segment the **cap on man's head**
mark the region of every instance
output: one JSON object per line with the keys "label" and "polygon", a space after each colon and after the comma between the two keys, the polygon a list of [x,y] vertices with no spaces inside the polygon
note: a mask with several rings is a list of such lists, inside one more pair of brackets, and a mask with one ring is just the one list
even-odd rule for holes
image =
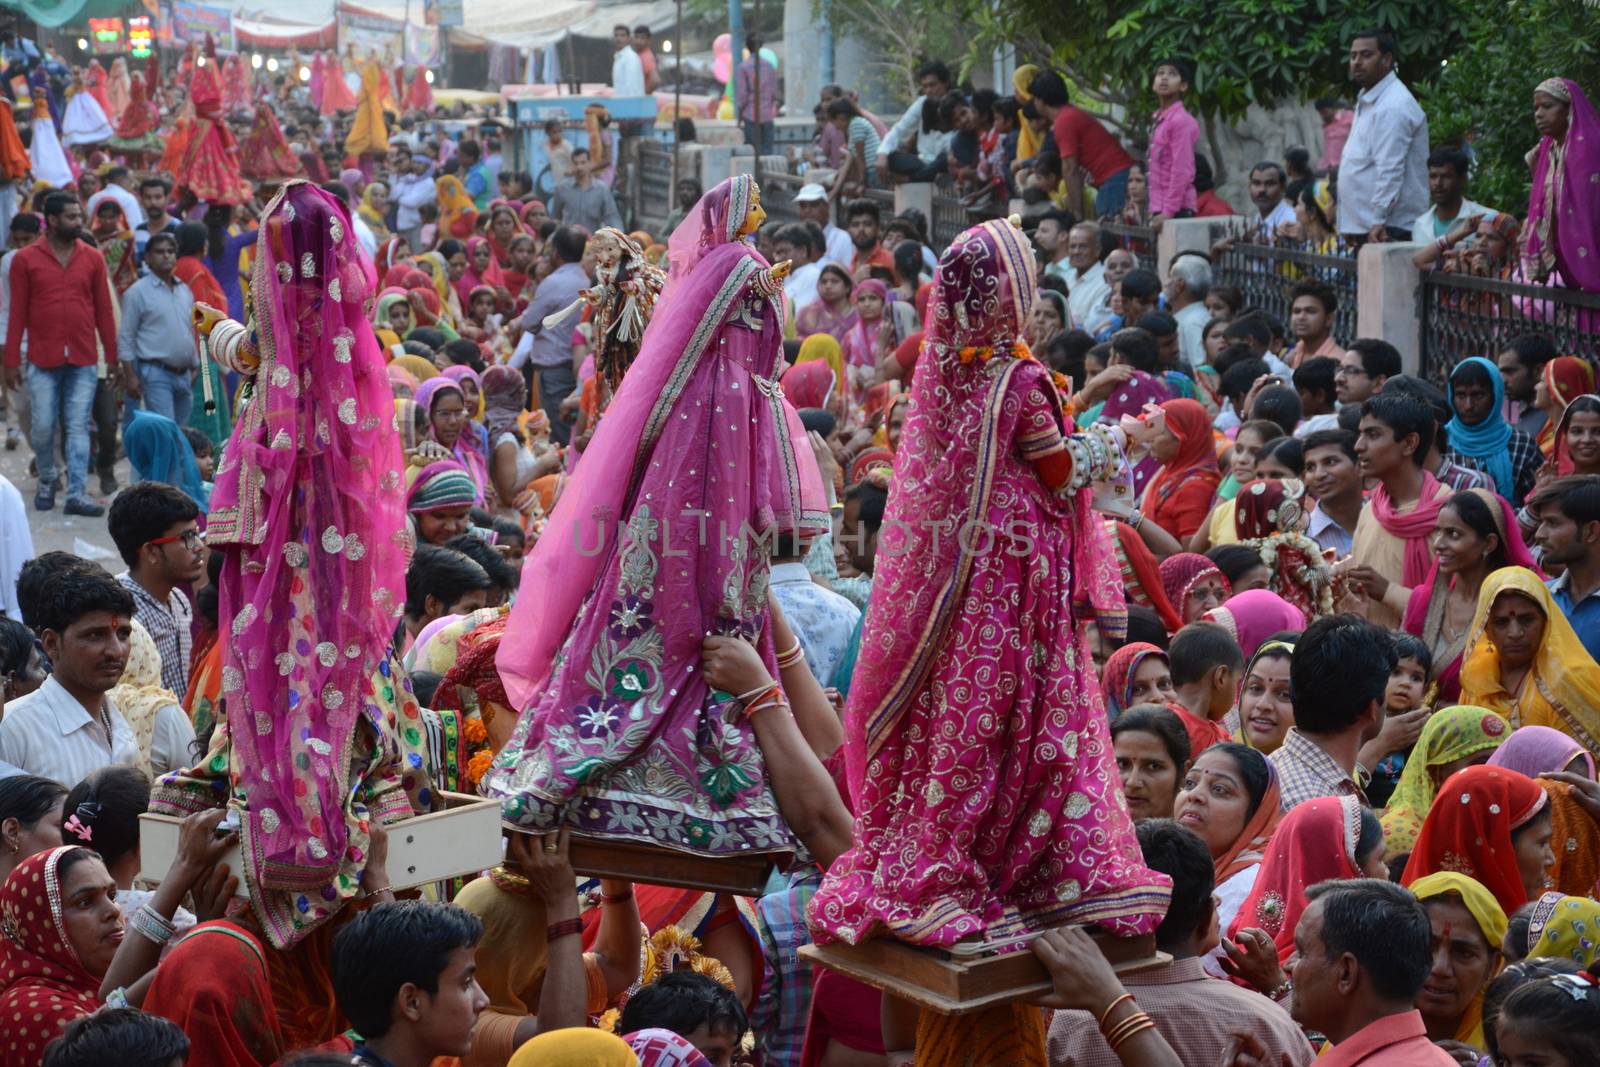
{"label": "cap on man's head", "polygon": [[814,202],[827,200],[827,191],[823,185],[816,183],[807,183],[801,187],[794,197],[794,202]]}

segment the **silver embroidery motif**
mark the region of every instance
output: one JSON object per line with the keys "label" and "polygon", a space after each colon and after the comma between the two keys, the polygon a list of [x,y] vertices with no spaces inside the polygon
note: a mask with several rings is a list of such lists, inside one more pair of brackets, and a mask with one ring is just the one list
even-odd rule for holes
{"label": "silver embroidery motif", "polygon": [[339,403],[337,411],[339,420],[346,425],[355,425],[357,418],[357,404],[355,398],[346,398]]}
{"label": "silver embroidery motif", "polygon": [[344,550],[344,539],[334,526],[330,525],[323,532],[321,536],[321,544],[324,550],[331,554],[338,554]]}
{"label": "silver embroidery motif", "polygon": [[308,279],[315,277],[315,259],[312,253],[307,252],[302,254],[300,265],[301,276]]}

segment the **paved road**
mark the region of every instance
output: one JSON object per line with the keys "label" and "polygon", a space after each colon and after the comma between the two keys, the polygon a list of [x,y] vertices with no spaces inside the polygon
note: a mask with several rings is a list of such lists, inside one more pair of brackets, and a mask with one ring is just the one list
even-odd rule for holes
{"label": "paved road", "polygon": [[[23,496],[36,555],[53,550],[69,551],[97,560],[114,574],[125,569],[107,531],[105,519],[69,516],[62,514],[65,493],[57,493],[57,507],[51,512],[36,512],[31,505],[37,481],[27,473],[32,453],[24,439],[13,451],[0,450],[0,474],[11,481]],[[131,477],[129,463],[124,458],[117,463],[116,474],[119,485],[127,485]],[[109,503],[107,499],[99,495],[98,477],[91,473],[88,483],[89,492],[100,503]],[[0,419],[0,438],[4,438],[5,421]]]}

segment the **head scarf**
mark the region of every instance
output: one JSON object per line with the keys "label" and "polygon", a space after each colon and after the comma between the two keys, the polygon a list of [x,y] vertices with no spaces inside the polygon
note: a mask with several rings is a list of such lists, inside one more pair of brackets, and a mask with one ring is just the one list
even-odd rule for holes
{"label": "head scarf", "polygon": [[485,409],[482,381],[480,375],[470,367],[463,364],[454,364],[441,370],[442,375],[454,382],[462,389],[463,397],[465,402],[465,394],[464,383],[469,380],[476,386],[478,397],[476,411],[469,410],[467,415],[474,420],[481,419]]}
{"label": "head scarf", "polygon": [[1181,620],[1189,595],[1197,584],[1210,578],[1216,578],[1222,584],[1224,601],[1232,595],[1231,585],[1213,561],[1200,553],[1180,552],[1162,560],[1159,566],[1161,585],[1168,599]]}
{"label": "head scarf", "polygon": [[[486,237],[479,235],[468,239],[465,246],[467,266],[457,284],[457,289],[465,305],[469,304],[472,290],[480,286],[487,286],[492,289],[505,287],[504,273],[496,261],[492,245]],[[488,267],[480,274],[475,264],[474,252],[481,247],[488,247],[490,251]]]}
{"label": "head scarf", "polygon": [[439,211],[438,232],[447,237],[464,240],[472,236],[477,216],[475,202],[465,189],[460,179],[453,175],[445,175],[436,180],[435,187]]}
{"label": "head scarf", "polygon": [[[1471,915],[1491,954],[1498,952],[1505,936],[1507,925],[1507,916],[1492,894],[1480,883],[1471,877],[1451,871],[1441,871],[1416,880],[1409,887],[1419,901],[1452,896],[1457,897]],[[1477,1048],[1484,1048],[1482,1008],[1485,987],[1481,988],[1463,1013],[1456,1030],[1455,1039]]]}
{"label": "head scarf", "polygon": [[542,1033],[524,1044],[512,1055],[506,1067],[639,1067],[640,1059],[624,1039],[604,1031],[589,1027],[573,1027]]}
{"label": "head scarf", "polygon": [[71,1020],[94,1013],[102,1006],[98,992],[102,979],[87,972],[69,941],[64,922],[60,862],[75,849],[61,846],[29,857],[16,866],[0,887],[0,1018],[5,1020],[5,1045],[0,1050],[0,1067],[37,1067],[45,1048]]}
{"label": "head scarf", "polygon": [[1219,623],[1235,637],[1246,660],[1273,634],[1282,631],[1300,631],[1307,625],[1304,613],[1277,594],[1267,589],[1254,589],[1232,596],[1226,603],[1203,614],[1202,619]]}
{"label": "head scarf", "polygon": [[1504,402],[1504,380],[1496,364],[1486,358],[1475,356],[1460,360],[1447,381],[1449,399],[1454,413],[1454,382],[1462,367],[1477,366],[1489,376],[1493,397],[1488,416],[1476,424],[1468,425],[1455,413],[1446,425],[1451,450],[1481,463],[1494,482],[1497,492],[1507,499],[1515,497],[1515,477],[1508,448],[1513,429],[1502,414]]}
{"label": "head scarf", "polygon": [[795,363],[796,367],[815,361],[823,361],[833,373],[836,388],[842,388],[846,380],[842,351],[839,342],[831,333],[814,333],[803,340]]}
{"label": "head scarf", "polygon": [[814,360],[806,363],[798,363],[784,372],[780,380],[784,395],[797,410],[825,408],[836,386],[835,373],[824,360]]}
{"label": "head scarf", "polygon": [[[1578,396],[1593,392],[1595,385],[1594,367],[1585,359],[1574,356],[1559,356],[1546,363],[1542,375],[1544,385],[1552,403],[1561,407],[1564,415],[1566,407]],[[1549,458],[1555,455],[1557,425],[1554,420],[1547,420],[1537,436],[1537,442],[1544,455]]]}
{"label": "head scarf", "polygon": [[517,421],[524,408],[526,399],[526,382],[520,372],[508,366],[496,365],[486,369],[481,377],[482,400],[484,407],[484,424],[489,434],[490,444],[492,449],[504,433],[511,433],[521,441]]}
{"label": "head scarf", "polygon": [[403,262],[399,255],[399,247],[406,242],[403,238],[397,235],[384,240],[379,246],[375,260],[375,266],[380,278],[386,278],[388,271],[393,267],[399,265]]}
{"label": "head scarf", "polygon": [[1469,705],[1458,705],[1437,710],[1428,720],[1406,762],[1397,786],[1381,819],[1389,853],[1397,855],[1411,851],[1434,799],[1435,789],[1430,770],[1496,747],[1510,734],[1510,727],[1503,717],[1489,710]]}
{"label": "head scarf", "polygon": [[1206,483],[1213,489],[1222,479],[1218,468],[1210,417],[1198,401],[1180,398],[1163,401],[1160,406],[1165,415],[1165,427],[1179,440],[1178,450],[1172,459],[1163,464],[1147,485],[1144,495],[1145,507],[1153,511],[1186,484],[1197,481]]}
{"label": "head scarf", "polygon": [[[1500,710],[1515,728],[1527,725],[1548,725],[1566,732],[1591,752],[1600,750],[1600,668],[1582,645],[1567,618],[1537,574],[1524,567],[1504,567],[1490,574],[1482,584],[1461,671],[1462,700]],[[1495,602],[1502,594],[1521,593],[1536,604],[1546,617],[1543,638],[1519,697],[1510,701],[1495,695],[1501,693],[1499,658],[1487,631],[1488,618]]]}
{"label": "head scarf", "polygon": [[886,449],[870,448],[861,453],[851,462],[846,480],[847,485],[853,485],[863,480],[874,470],[881,470],[887,473],[892,480],[893,453]]}
{"label": "head scarf", "polygon": [[1537,779],[1541,773],[1564,771],[1574,758],[1581,758],[1583,762],[1582,776],[1592,779],[1597,775],[1594,756],[1562,731],[1547,726],[1533,725],[1520,727],[1512,732],[1490,757],[1488,764],[1507,768]]}
{"label": "head scarf", "polygon": [[1294,929],[1307,905],[1305,888],[1326,880],[1362,877],[1355,853],[1360,834],[1361,806],[1358,797],[1350,796],[1320,797],[1298,804],[1283,817],[1266,848],[1253,886],[1226,933],[1233,940],[1245,928],[1260,928],[1275,941],[1280,963],[1286,963],[1294,951]]}
{"label": "head scarf", "polygon": [[418,473],[407,494],[406,509],[413,514],[476,505],[480,499],[477,487],[468,472],[457,463],[446,460],[429,464]]}
{"label": "head scarf", "polygon": [[133,414],[124,434],[125,449],[131,464],[142,480],[163,482],[181,489],[203,510],[209,506],[209,491],[202,480],[192,446],[175,422],[163,415],[146,410],[137,410]]}
{"label": "head scarf", "polygon": [[[1556,475],[1565,476],[1575,472],[1575,464],[1571,457],[1567,442],[1567,436],[1575,405],[1578,400],[1590,400],[1600,405],[1600,395],[1585,393],[1575,398],[1564,406],[1561,416],[1556,425],[1553,438],[1553,450],[1552,457]],[[1543,429],[1548,428],[1549,424],[1548,419]],[[1548,465],[1543,472],[1548,473]]]}
{"label": "head scarf", "polygon": [[388,230],[384,216],[378,211],[373,202],[373,197],[377,189],[383,187],[387,193],[388,183],[381,181],[372,181],[362,189],[357,209],[358,214],[380,241],[388,237]]}
{"label": "head scarf", "polygon": [[284,1051],[284,1041],[276,1012],[265,954],[258,939],[244,928],[225,920],[213,920],[197,925],[165,954],[145,997],[142,1009],[178,1024],[191,1041],[190,1061],[222,1067],[264,1067],[277,1061]]}
{"label": "head scarf", "polygon": [[164,688],[161,676],[162,658],[148,630],[134,619],[130,639],[130,649],[126,667],[118,683],[108,694],[113,705],[128,724],[138,744],[143,770],[150,774],[150,751],[157,713],[164,707],[182,705],[182,696]]}
{"label": "head scarf", "polygon": [[[469,426],[464,424],[452,447],[452,453],[457,464],[464,468],[480,491],[487,483],[486,459],[476,448],[476,434]],[[427,434],[430,439],[436,440],[432,417],[432,409],[441,395],[451,391],[462,398],[464,412],[470,417],[472,413],[466,410],[465,394],[457,381],[441,372],[440,376],[425,380],[414,396],[415,403],[427,414],[428,425]]]}
{"label": "head scarf", "polygon": [[390,361],[391,366],[402,368],[414,376],[419,383],[424,383],[439,376],[440,372],[436,365],[429,360],[417,355],[408,353],[397,357]]}
{"label": "head scarf", "polygon": [[[375,329],[382,329],[393,330],[389,323],[389,310],[397,303],[405,304],[409,312],[410,306],[407,295],[404,291],[385,291],[378,299],[374,307],[373,324]],[[414,322],[412,327],[406,331],[407,335],[417,326]],[[402,334],[401,340],[405,339]]]}
{"label": "head scarf", "polygon": [[710,1067],[710,1061],[690,1042],[670,1030],[653,1028],[625,1035],[624,1039],[638,1057],[639,1067]]}
{"label": "head scarf", "polygon": [[1507,915],[1526,903],[1527,893],[1520,874],[1512,838],[1513,831],[1531,821],[1548,803],[1547,794],[1537,783],[1523,775],[1497,767],[1472,766],[1454,774],[1444,782],[1422,826],[1401,881],[1404,886],[1442,869],[1466,874],[1486,886]]}
{"label": "head scarf", "polygon": [[1264,759],[1268,772],[1268,786],[1253,815],[1246,821],[1239,834],[1230,845],[1214,858],[1214,884],[1219,886],[1230,878],[1263,861],[1268,847],[1283,818],[1281,785],[1276,765],[1271,759]]}
{"label": "head scarf", "polygon": [[1529,958],[1569,959],[1585,971],[1594,972],[1596,958],[1600,953],[1600,902],[1586,896],[1564,895],[1558,892],[1547,892],[1540,897],[1530,918],[1528,936],[1530,947]]}
{"label": "head scarf", "polygon": [[1575,788],[1568,783],[1544,778],[1535,779],[1548,795],[1552,818],[1552,850],[1555,861],[1546,873],[1545,886],[1568,894],[1592,896],[1600,889],[1600,827],[1577,800]]}
{"label": "head scarf", "polygon": [[1552,272],[1559,270],[1566,285],[1589,292],[1600,291],[1600,258],[1594,237],[1600,230],[1600,219],[1595,206],[1593,181],[1600,172],[1600,116],[1577,83],[1566,78],[1545,80],[1535,90],[1567,103],[1568,125],[1560,145],[1545,135],[1534,150],[1525,239],[1522,256],[1526,276],[1542,283]]}
{"label": "head scarf", "polygon": [[421,383],[410,371],[392,361],[386,368],[392,389],[396,391],[404,390],[411,395],[405,398],[409,400]]}
{"label": "head scarf", "polygon": [[1117,712],[1125,710],[1132,705],[1131,689],[1134,676],[1145,661],[1153,656],[1159,658],[1164,664],[1168,662],[1167,654],[1156,645],[1144,642],[1135,642],[1123,646],[1112,653],[1107,659],[1102,670],[1101,683],[1103,694]]}

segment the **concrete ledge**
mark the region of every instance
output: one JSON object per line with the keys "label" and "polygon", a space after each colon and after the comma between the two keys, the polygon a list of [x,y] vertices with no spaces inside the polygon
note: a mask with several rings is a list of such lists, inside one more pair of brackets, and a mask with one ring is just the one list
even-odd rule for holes
{"label": "concrete ledge", "polygon": [[931,183],[907,183],[899,183],[893,187],[894,195],[894,213],[899,214],[910,208],[921,210],[931,229],[933,212],[932,204],[935,186]]}
{"label": "concrete ledge", "polygon": [[1177,255],[1187,252],[1203,252],[1208,258],[1214,233],[1220,232],[1224,226],[1231,225],[1237,226],[1242,220],[1238,216],[1216,217],[1173,219],[1165,221],[1158,236],[1156,252],[1158,273],[1164,283],[1168,277],[1168,266]]}
{"label": "concrete ledge", "polygon": [[1423,243],[1396,243],[1366,244],[1359,251],[1357,265],[1357,336],[1365,338],[1380,338],[1395,346],[1402,359],[1403,372],[1411,376],[1419,373],[1422,349],[1422,275],[1411,260]]}

